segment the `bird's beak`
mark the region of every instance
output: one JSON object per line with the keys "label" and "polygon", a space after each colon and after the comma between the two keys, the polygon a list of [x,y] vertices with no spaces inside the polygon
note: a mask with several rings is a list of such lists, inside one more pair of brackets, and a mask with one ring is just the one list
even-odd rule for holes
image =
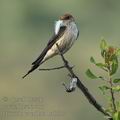
{"label": "bird's beak", "polygon": [[56,20],[55,29],[55,34],[58,34],[60,27],[63,26],[63,20],[58,20],[57,22]]}

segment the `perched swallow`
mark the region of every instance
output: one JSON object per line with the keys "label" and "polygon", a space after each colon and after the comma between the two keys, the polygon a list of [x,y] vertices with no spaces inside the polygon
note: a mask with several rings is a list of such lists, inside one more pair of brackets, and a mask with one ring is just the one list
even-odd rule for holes
{"label": "perched swallow", "polygon": [[[63,54],[69,50],[78,37],[79,35],[79,31],[75,22],[75,21],[74,17],[70,14],[64,14],[63,17],[62,15],[58,21],[56,21],[55,28],[53,36],[52,36],[44,50],[42,52],[36,60],[32,63],[32,67],[31,68],[23,77],[24,78],[29,74],[36,69],[43,63],[50,58],[51,58],[56,55],[58,55],[60,50],[61,53]],[[59,45],[59,50],[58,49],[58,47]]]}

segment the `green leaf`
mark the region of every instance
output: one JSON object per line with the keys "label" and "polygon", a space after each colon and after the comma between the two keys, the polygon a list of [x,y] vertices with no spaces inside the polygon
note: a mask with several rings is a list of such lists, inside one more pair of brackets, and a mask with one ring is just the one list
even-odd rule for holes
{"label": "green leaf", "polygon": [[120,111],[119,111],[115,113],[114,112],[113,119],[114,120],[120,120]]}
{"label": "green leaf", "polygon": [[110,61],[114,61],[117,57],[116,54],[113,54],[110,59]]}
{"label": "green leaf", "polygon": [[106,68],[106,65],[102,63],[96,63],[96,67],[97,66],[101,68]]}
{"label": "green leaf", "polygon": [[90,62],[94,64],[98,67],[104,69],[106,71],[108,71],[104,68],[106,68],[106,65],[102,63],[96,63],[95,59],[92,57],[90,58]]}
{"label": "green leaf", "polygon": [[102,38],[100,45],[101,51],[101,55],[104,59],[106,55],[106,51],[108,48],[106,41],[103,39]]}
{"label": "green leaf", "polygon": [[117,83],[120,82],[120,78],[117,78],[113,80],[113,83]]}
{"label": "green leaf", "polygon": [[96,63],[96,66],[106,71],[107,71],[107,66],[105,64],[101,63]]}
{"label": "green leaf", "polygon": [[111,75],[115,74],[118,68],[118,60],[117,55],[112,61],[112,69],[110,73],[110,75]]}
{"label": "green leaf", "polygon": [[104,59],[106,55],[106,50],[101,50],[101,55]]}
{"label": "green leaf", "polygon": [[102,51],[107,49],[107,47],[108,47],[106,42],[103,38],[101,41],[100,47]]}
{"label": "green leaf", "polygon": [[101,80],[105,80],[104,77],[100,76],[99,77]]}
{"label": "green leaf", "polygon": [[120,54],[120,49],[117,49],[116,54],[118,57]]}
{"label": "green leaf", "polygon": [[112,87],[112,90],[116,92],[120,92],[120,86],[118,85],[114,87]]}
{"label": "green leaf", "polygon": [[91,63],[96,64],[95,60],[92,56],[90,59]]}
{"label": "green leaf", "polygon": [[106,65],[102,63],[97,63],[95,64],[99,67],[106,67]]}
{"label": "green leaf", "polygon": [[120,101],[116,101],[116,105],[119,110],[120,108]]}
{"label": "green leaf", "polygon": [[97,79],[98,77],[92,73],[90,69],[89,68],[86,72],[86,74],[89,78],[93,79]]}
{"label": "green leaf", "polygon": [[105,91],[111,88],[107,87],[109,86],[104,85],[99,87],[99,89],[103,92],[101,93],[105,94]]}

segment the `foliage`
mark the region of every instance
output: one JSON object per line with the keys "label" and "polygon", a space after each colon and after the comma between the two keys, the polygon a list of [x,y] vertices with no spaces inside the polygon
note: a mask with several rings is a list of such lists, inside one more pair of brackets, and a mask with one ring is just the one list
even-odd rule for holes
{"label": "foliage", "polygon": [[106,78],[102,76],[99,76],[93,73],[91,69],[89,69],[86,71],[86,75],[91,79],[100,79],[105,81],[105,84],[101,86],[98,87],[103,94],[104,95],[109,94],[110,100],[109,98],[108,104],[109,104],[107,109],[106,107],[106,111],[113,117],[113,120],[120,120],[120,102],[115,96],[116,93],[120,93],[120,87],[119,82],[120,84],[120,78],[115,78],[115,75],[118,69],[119,64],[118,59],[118,58],[120,55],[120,48],[112,47],[114,46],[109,46],[105,40],[103,39],[102,38],[100,45],[101,53],[101,57],[102,57],[104,62],[96,62],[96,61],[93,56],[92,58],[91,56],[90,61],[90,62],[101,69],[104,70],[105,74],[107,74],[107,77]]}

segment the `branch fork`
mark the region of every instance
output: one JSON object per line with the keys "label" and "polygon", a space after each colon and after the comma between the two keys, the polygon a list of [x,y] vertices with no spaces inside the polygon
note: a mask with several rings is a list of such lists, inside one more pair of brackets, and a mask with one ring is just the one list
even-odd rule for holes
{"label": "branch fork", "polygon": [[63,55],[63,53],[61,52],[58,44],[56,44],[57,48],[58,48],[59,54],[60,55],[64,65],[60,67],[47,69],[38,69],[41,70],[53,70],[65,68],[68,70],[69,74],[69,75],[71,78],[72,79],[69,84],[69,87],[68,87],[63,83],[64,88],[65,86],[66,92],[71,92],[75,90],[76,88],[76,86],[80,89],[87,99],[92,106],[93,106],[100,112],[109,120],[113,120],[113,119],[110,114],[106,112],[104,108],[99,104],[89,91],[81,81],[78,76],[74,73],[73,69],[74,68],[70,66],[68,61],[67,61]]}

